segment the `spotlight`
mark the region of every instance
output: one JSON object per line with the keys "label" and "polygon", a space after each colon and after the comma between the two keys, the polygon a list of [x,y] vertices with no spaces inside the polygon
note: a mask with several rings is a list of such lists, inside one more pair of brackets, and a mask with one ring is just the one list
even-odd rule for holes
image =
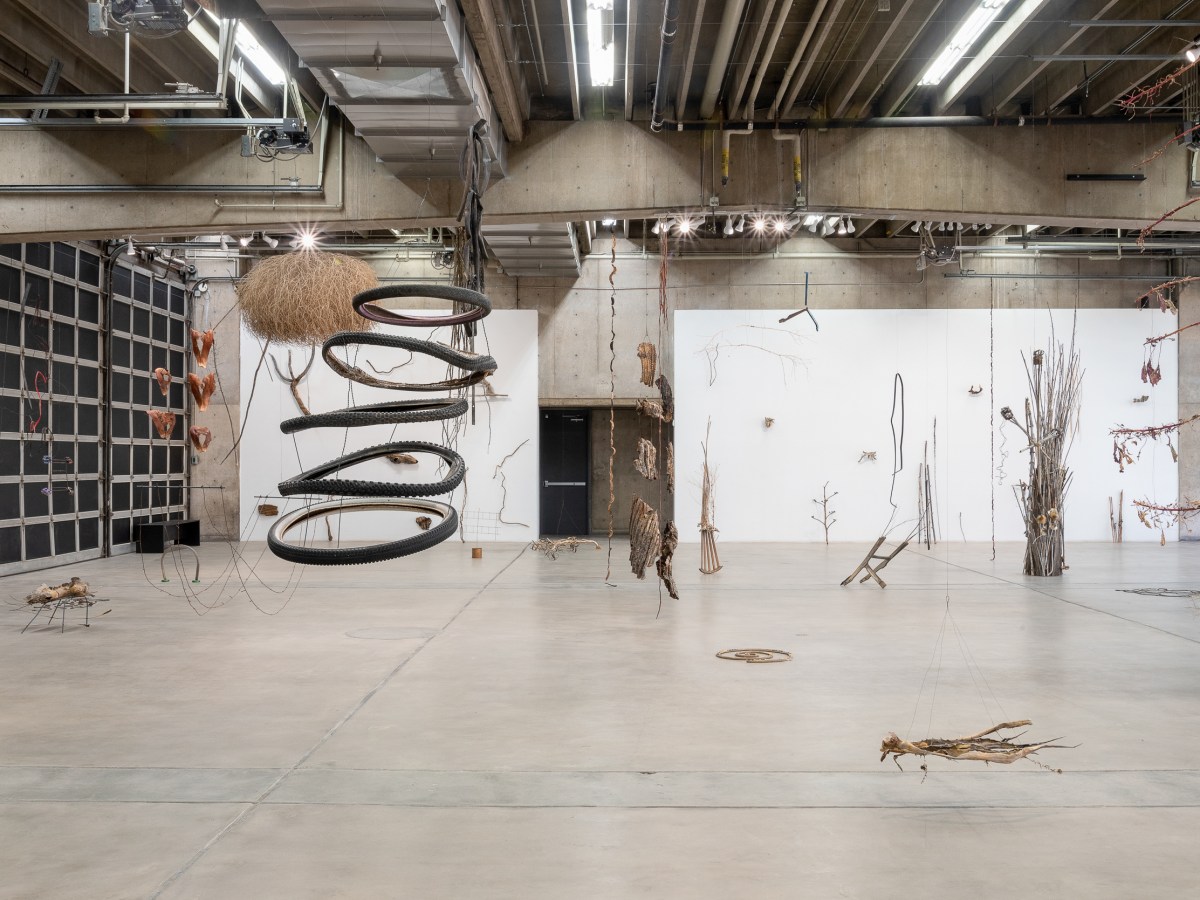
{"label": "spotlight", "polygon": [[723,234],[726,236],[732,236],[734,232],[732,217],[727,217],[725,225],[723,229]]}
{"label": "spotlight", "polygon": [[845,220],[844,218],[839,218],[836,230],[836,233],[840,236],[844,236],[848,233]]}
{"label": "spotlight", "polygon": [[264,241],[270,248],[275,249],[278,245],[279,242],[277,238],[272,237],[268,235],[264,232],[262,236]]}
{"label": "spotlight", "polygon": [[243,236],[238,239],[240,246],[244,248],[249,246],[252,241],[254,237],[254,233],[250,233],[250,234]]}
{"label": "spotlight", "polygon": [[776,218],[772,224],[773,229],[776,234],[783,234],[787,229],[787,221],[783,218]]}
{"label": "spotlight", "polygon": [[753,218],[752,223],[751,222],[752,229],[755,233],[760,234],[766,230],[767,224],[765,218],[760,215]]}
{"label": "spotlight", "polygon": [[314,233],[310,231],[302,231],[298,237],[298,247],[303,250],[311,250],[316,248],[316,237]]}
{"label": "spotlight", "polygon": [[852,235],[855,231],[855,226],[852,220],[848,215],[845,218],[846,227],[846,231]]}
{"label": "spotlight", "polygon": [[228,236],[222,233],[219,237],[220,250],[227,251],[228,249]]}
{"label": "spotlight", "polygon": [[656,219],[654,224],[651,230],[654,235],[660,234],[662,227],[662,221],[657,219]]}
{"label": "spotlight", "polygon": [[918,221],[914,221],[911,226],[911,231],[914,233],[919,233],[922,223]]}
{"label": "spotlight", "polygon": [[131,256],[136,255],[136,249],[134,245],[132,235],[127,240],[125,251],[126,255]]}
{"label": "spotlight", "polygon": [[687,235],[691,233],[693,229],[693,222],[688,218],[684,218],[679,221],[677,228],[679,234],[683,235]]}
{"label": "spotlight", "polygon": [[827,237],[835,232],[839,221],[838,217],[831,216],[823,220],[820,233],[822,237]]}
{"label": "spotlight", "polygon": [[742,233],[744,229],[745,219],[745,215],[740,216],[734,229],[736,233]]}
{"label": "spotlight", "polygon": [[809,214],[811,215],[806,216],[803,222],[804,227],[815,233],[823,218],[819,215]]}
{"label": "spotlight", "polygon": [[1195,63],[1200,57],[1200,35],[1198,35],[1185,50],[1184,55],[1189,63]]}

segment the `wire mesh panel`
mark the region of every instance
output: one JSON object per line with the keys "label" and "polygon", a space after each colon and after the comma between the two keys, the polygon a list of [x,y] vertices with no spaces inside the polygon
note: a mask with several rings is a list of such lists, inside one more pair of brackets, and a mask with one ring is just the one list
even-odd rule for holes
{"label": "wire mesh panel", "polygon": [[63,243],[0,245],[0,575],[100,556],[104,553],[101,434],[104,416],[103,319],[100,258],[95,248]]}
{"label": "wire mesh panel", "polygon": [[[178,278],[167,278],[119,259],[113,268],[111,318],[108,340],[110,359],[109,437],[110,549],[115,554],[134,549],[140,524],[184,517],[187,469],[185,398],[187,322],[187,297]],[[149,413],[156,410],[175,414],[175,422],[168,438],[161,438]],[[167,395],[163,395],[153,373],[160,367],[172,376]]]}

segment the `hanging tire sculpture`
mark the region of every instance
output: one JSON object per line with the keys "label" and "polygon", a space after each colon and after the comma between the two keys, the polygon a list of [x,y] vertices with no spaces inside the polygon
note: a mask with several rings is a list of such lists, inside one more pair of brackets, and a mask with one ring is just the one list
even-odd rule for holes
{"label": "hanging tire sculpture", "polygon": [[[279,493],[284,496],[307,494],[336,495],[360,499],[323,501],[282,515],[272,526],[266,539],[273,554],[290,562],[314,565],[342,565],[378,562],[419,552],[448,539],[458,528],[457,512],[449,504],[422,498],[450,493],[462,482],[466,467],[463,458],[451,448],[422,441],[395,441],[352,452],[303,472],[279,484]],[[409,392],[455,391],[465,389],[495,372],[498,364],[491,356],[472,353],[428,340],[358,332],[338,332],[324,342],[321,355],[328,366],[344,378],[373,387]],[[478,291],[443,285],[401,285],[376,288],[354,296],[353,309],[369,321],[413,328],[430,328],[470,324],[491,313],[490,300]],[[407,538],[358,547],[316,547],[288,542],[288,532],[315,519],[341,514],[368,511],[397,511],[427,514],[442,519],[438,524]],[[284,435],[313,428],[415,423],[459,418],[469,410],[466,399],[449,397],[426,400],[408,400],[359,406],[285,420],[279,427]],[[354,345],[369,345],[400,349],[437,359],[465,374],[429,383],[390,382],[371,375],[333,355],[334,348]],[[395,453],[422,453],[436,456],[447,466],[444,477],[432,483],[398,483],[326,477],[344,468]],[[424,316],[393,313],[376,305],[376,301],[393,298],[428,298],[453,301],[457,306],[454,314]]]}

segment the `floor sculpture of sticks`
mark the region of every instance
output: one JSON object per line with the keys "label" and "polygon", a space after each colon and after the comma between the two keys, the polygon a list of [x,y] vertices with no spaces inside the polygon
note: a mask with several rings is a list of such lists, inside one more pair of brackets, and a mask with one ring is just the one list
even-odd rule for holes
{"label": "floor sculpture of sticks", "polygon": [[1019,720],[1000,724],[974,734],[954,739],[930,738],[914,742],[901,739],[894,733],[889,733],[881,745],[881,762],[891,755],[899,768],[899,757],[903,755],[926,756],[936,756],[953,760],[971,760],[992,763],[1009,764],[1032,755],[1043,749],[1073,749],[1069,746],[1054,744],[1054,740],[1028,744],[1017,743],[1020,733],[1012,738],[999,738],[998,732],[1031,725],[1031,720]]}

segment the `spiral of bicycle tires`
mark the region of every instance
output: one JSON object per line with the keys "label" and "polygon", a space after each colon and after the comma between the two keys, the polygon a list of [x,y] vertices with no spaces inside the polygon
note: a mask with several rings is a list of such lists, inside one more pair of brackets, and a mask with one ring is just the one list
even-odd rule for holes
{"label": "spiral of bicycle tires", "polygon": [[[314,565],[350,565],[383,561],[420,552],[446,540],[458,529],[457,513],[450,504],[424,498],[450,493],[464,480],[466,462],[454,449],[423,441],[394,441],[345,454],[279,483],[280,495],[314,494],[354,498],[325,500],[288,513],[274,522],[266,539],[273,554],[290,562]],[[456,391],[477,383],[498,369],[491,355],[471,353],[434,342],[405,336],[340,331],[323,342],[322,358],[339,376],[374,387],[409,392]],[[490,300],[478,291],[444,285],[421,284],[378,287],[355,296],[352,303],[356,313],[373,322],[412,328],[430,328],[474,322],[491,312]],[[306,546],[287,542],[286,533],[312,520],[340,513],[384,510],[432,514],[442,520],[413,536],[359,547]],[[399,425],[459,418],[467,412],[468,404],[461,396],[432,399],[406,400],[360,406],[284,420],[279,427],[284,435],[314,428],[347,428],[379,424]],[[445,362],[465,374],[429,383],[388,382],[367,373],[332,354],[335,347],[367,345],[401,349]],[[436,482],[416,483],[388,482],[326,477],[344,468],[393,454],[415,452],[437,456],[446,466],[446,474]],[[399,315],[374,305],[381,299],[414,297],[450,300],[461,309],[450,315]]]}

